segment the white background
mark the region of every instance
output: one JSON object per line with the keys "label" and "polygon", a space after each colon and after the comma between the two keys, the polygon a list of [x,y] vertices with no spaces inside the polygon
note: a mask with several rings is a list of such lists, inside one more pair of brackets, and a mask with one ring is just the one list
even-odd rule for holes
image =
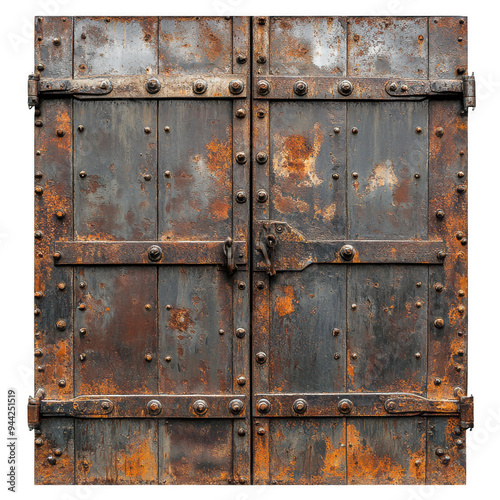
{"label": "white background", "polygon": [[[10,0],[3,4],[0,33],[1,102],[0,197],[0,323],[1,342],[0,495],[57,500],[95,500],[117,495],[124,500],[143,495],[166,496],[176,499],[198,497],[204,500],[297,499],[306,497],[329,498],[339,495],[349,499],[420,500],[459,500],[480,495],[498,499],[500,431],[500,395],[497,388],[500,344],[500,329],[496,314],[500,309],[499,297],[500,283],[498,250],[500,183],[499,153],[500,29],[494,1],[448,1],[358,0],[354,2],[314,1],[277,1],[257,2],[249,0],[194,0],[171,2],[147,2],[139,0]],[[478,95],[477,108],[469,117],[469,300],[469,392],[475,395],[476,428],[468,434],[468,485],[461,487],[439,487],[268,486],[142,486],[71,486],[33,487],[33,434],[28,431],[26,421],[27,398],[33,391],[33,113],[27,106],[27,75],[33,71],[33,19],[35,15],[327,15],[450,15],[469,16],[469,68],[476,73]],[[6,396],[9,386],[18,391],[18,472],[16,493],[7,492]]]}

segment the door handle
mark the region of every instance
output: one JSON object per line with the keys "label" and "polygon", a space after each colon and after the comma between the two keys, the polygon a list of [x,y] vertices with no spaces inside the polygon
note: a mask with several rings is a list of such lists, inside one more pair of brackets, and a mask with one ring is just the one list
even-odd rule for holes
{"label": "door handle", "polygon": [[229,237],[225,240],[223,249],[225,257],[225,265],[227,269],[230,276],[236,272],[237,268],[234,258],[234,254],[233,241],[231,237]]}
{"label": "door handle", "polygon": [[269,234],[266,238],[266,242],[258,241],[256,244],[256,249],[261,252],[263,256],[266,263],[267,268],[266,273],[273,277],[276,273],[275,266],[275,249],[277,242],[276,238],[273,234]]}

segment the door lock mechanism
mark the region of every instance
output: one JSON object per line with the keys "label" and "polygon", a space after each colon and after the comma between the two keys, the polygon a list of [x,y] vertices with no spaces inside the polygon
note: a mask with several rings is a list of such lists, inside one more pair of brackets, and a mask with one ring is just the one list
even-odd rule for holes
{"label": "door lock mechanism", "polygon": [[274,276],[276,274],[275,265],[275,248],[277,244],[277,240],[274,234],[268,234],[265,239],[265,243],[260,240],[256,242],[256,249],[261,252],[265,261],[267,269],[266,271],[270,276]]}

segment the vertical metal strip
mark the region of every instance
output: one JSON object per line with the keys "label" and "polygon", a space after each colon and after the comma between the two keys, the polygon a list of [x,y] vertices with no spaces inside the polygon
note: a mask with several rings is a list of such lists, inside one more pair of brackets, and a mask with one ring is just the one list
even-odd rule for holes
{"label": "vertical metal strip", "polygon": [[[446,242],[447,254],[443,266],[436,266],[430,269],[429,284],[429,332],[428,349],[429,355],[427,397],[437,399],[454,397],[455,388],[460,387],[466,392],[467,340],[467,178],[467,115],[459,100],[436,100],[429,103],[429,239],[441,239]],[[461,430],[457,419],[445,417],[428,418],[428,432],[426,478],[427,484],[463,484],[465,480],[465,431]],[[467,70],[467,23],[465,18],[453,17],[429,17],[429,78],[457,78]]]}
{"label": "vertical metal strip", "polygon": [[[234,99],[233,104],[233,132],[232,136],[233,180],[233,221],[232,234],[233,238],[249,242],[249,231],[250,203],[237,203],[236,198],[238,190],[250,191],[250,113],[250,98],[242,99]],[[251,340],[250,323],[250,295],[251,289],[249,265],[244,269],[238,270],[233,279],[233,329],[245,329],[246,335],[242,338],[233,335],[233,392],[237,394],[245,394],[250,402],[250,365],[249,356]],[[249,484],[251,477],[250,451],[251,443],[251,430],[250,419],[251,412],[247,409],[247,417],[241,421],[233,422],[233,469],[234,481],[243,484]],[[246,86],[249,85],[250,63],[250,21],[248,17],[233,17],[232,22],[232,47],[233,73],[239,76]],[[241,152],[247,156],[247,163],[241,164],[236,161],[236,155]]]}
{"label": "vertical metal strip", "polygon": [[[46,397],[54,399],[66,399],[74,396],[73,371],[73,345],[72,268],[55,268],[51,245],[54,240],[70,241],[73,236],[73,197],[72,174],[73,143],[72,136],[72,101],[65,99],[44,101],[35,110],[35,389],[44,388]],[[35,464],[35,480],[37,484],[74,483],[74,423],[72,419],[61,419],[50,423],[44,421],[36,431]],[[72,18],[39,18],[35,19],[35,65],[37,74],[46,77],[72,77],[73,26]],[[62,454],[54,455],[54,449],[59,449]]]}
{"label": "vertical metal strip", "polygon": [[[253,201],[253,232],[255,240],[251,250],[252,260],[255,255],[255,245],[260,229],[258,221],[269,219],[269,200],[262,202],[257,201],[257,191],[264,190],[270,197],[269,186],[269,165],[272,160],[269,148],[269,134],[270,110],[269,101],[263,100],[254,100],[252,108],[253,121],[252,138],[253,191],[250,195]],[[253,277],[253,333],[252,338],[253,392],[266,392],[269,388],[269,363],[271,362],[269,348],[270,320],[270,280],[268,274],[254,272]],[[253,471],[255,484],[266,484],[270,482],[269,431],[269,419],[258,417],[253,421]],[[253,70],[252,79],[260,75],[269,73],[270,21],[270,17],[261,16],[252,18],[253,32],[252,60]],[[268,160],[262,164],[256,162],[255,157],[260,152],[266,153]]]}

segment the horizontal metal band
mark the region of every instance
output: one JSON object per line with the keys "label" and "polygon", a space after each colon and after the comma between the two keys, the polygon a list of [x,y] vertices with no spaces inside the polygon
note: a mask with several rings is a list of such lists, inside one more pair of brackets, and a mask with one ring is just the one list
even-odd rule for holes
{"label": "horizontal metal band", "polygon": [[[39,417],[113,418],[244,418],[246,414],[246,395],[206,395],[202,394],[192,395],[157,395],[113,395],[83,396],[68,400],[41,400],[39,407]],[[35,425],[35,421],[30,424]]]}
{"label": "horizontal metal band", "polygon": [[463,79],[451,80],[415,80],[403,79],[334,77],[324,76],[284,76],[260,75],[254,79],[254,97],[259,100],[288,99],[305,100],[312,99],[335,100],[419,100],[430,97],[461,96],[464,91]]}
{"label": "horizontal metal band", "polygon": [[[308,240],[299,232],[286,223],[277,221],[258,221],[260,228],[260,235],[258,243],[267,245],[270,237],[274,242],[273,254],[275,271],[299,271],[312,264],[442,264],[446,254],[446,247],[444,241],[394,240]],[[263,257],[260,249],[256,248],[257,264],[257,270],[262,271],[267,269],[268,265]],[[255,227],[258,235],[259,227]]]}
{"label": "horizontal metal band", "polygon": [[29,79],[29,105],[37,105],[40,97],[52,97],[71,96],[80,99],[142,99],[151,98],[155,99],[170,98],[223,98],[230,99],[247,97],[248,82],[241,75],[225,74],[218,76],[198,76],[194,75],[184,76],[145,75],[123,76],[104,76],[96,78],[62,79],[42,79],[38,80],[34,77]]}
{"label": "horizontal metal band", "polygon": [[302,416],[311,417],[374,417],[407,416],[423,414],[441,414],[452,415],[460,413],[460,400],[431,400],[417,395],[402,393],[340,393],[306,394],[283,394],[258,394],[254,395],[253,415],[271,417],[298,417]]}
{"label": "horizontal metal band", "polygon": [[[205,265],[225,265],[224,241],[149,241],[133,242],[129,241],[115,242],[90,241],[80,242],[74,241],[70,242],[56,241],[54,247],[54,255],[55,263],[59,265],[132,265],[136,264],[167,265],[188,265],[192,264]],[[243,265],[247,263],[247,245],[245,241],[234,241],[233,246],[236,265]]]}

